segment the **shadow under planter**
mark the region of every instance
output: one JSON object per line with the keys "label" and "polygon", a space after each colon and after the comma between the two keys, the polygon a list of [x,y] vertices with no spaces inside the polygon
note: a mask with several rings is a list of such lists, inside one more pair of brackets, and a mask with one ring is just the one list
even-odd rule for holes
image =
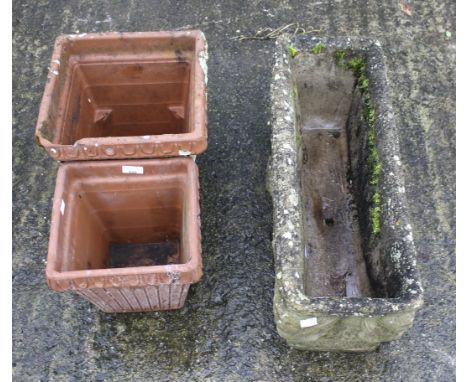
{"label": "shadow under planter", "polygon": [[162,32],[108,33],[59,36],[56,41],[36,128],[36,139],[54,159],[61,161],[76,160],[144,158],[199,154],[207,148],[206,108],[207,52],[206,42],[203,33],[199,31],[178,32]]}
{"label": "shadow under planter", "polygon": [[416,311],[422,304],[422,290],[415,264],[415,251],[406,206],[397,134],[387,93],[386,76],[382,51],[377,41],[347,38],[325,39],[305,36],[290,38],[284,36],[278,39],[272,86],[272,155],[269,168],[269,180],[274,210],[274,229],[273,244],[276,273],[274,311],[278,332],[294,348],[327,351],[371,351],[382,342],[398,339],[411,325]]}
{"label": "shadow under planter", "polygon": [[73,290],[89,300],[105,312],[129,312],[174,309],[183,307],[190,284],[197,282],[202,276],[198,186],[198,168],[191,158],[173,158],[169,159],[69,163],[60,165],[57,179],[53,207],[46,274],[49,287],[58,291]]}

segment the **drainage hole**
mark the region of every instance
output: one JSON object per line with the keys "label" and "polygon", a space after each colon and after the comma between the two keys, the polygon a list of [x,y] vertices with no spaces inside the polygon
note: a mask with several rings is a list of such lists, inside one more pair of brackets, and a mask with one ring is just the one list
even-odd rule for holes
{"label": "drainage hole", "polygon": [[326,225],[328,226],[332,226],[335,223],[333,218],[325,218],[324,220]]}

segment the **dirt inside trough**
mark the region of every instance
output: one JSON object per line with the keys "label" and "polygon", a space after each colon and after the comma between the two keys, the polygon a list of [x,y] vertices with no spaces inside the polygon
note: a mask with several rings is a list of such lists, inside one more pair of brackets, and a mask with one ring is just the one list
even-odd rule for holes
{"label": "dirt inside trough", "polygon": [[362,240],[355,200],[360,195],[354,195],[352,190],[349,161],[348,132],[348,119],[353,118],[352,107],[353,95],[359,94],[355,90],[355,79],[351,71],[336,65],[335,61],[331,54],[314,55],[309,53],[304,53],[293,59],[293,71],[298,100],[296,102],[297,121],[302,141],[300,168],[301,189],[303,204],[303,212],[305,271],[305,293],[311,297],[338,296],[356,297],[363,296],[371,297],[375,295],[367,272]]}

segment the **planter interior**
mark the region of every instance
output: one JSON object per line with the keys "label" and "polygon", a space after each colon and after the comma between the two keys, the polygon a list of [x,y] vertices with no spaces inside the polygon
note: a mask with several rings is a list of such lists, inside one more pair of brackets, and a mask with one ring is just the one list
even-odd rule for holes
{"label": "planter interior", "polygon": [[188,59],[174,60],[156,60],[147,62],[135,59],[122,62],[106,61],[93,62],[79,56],[69,61],[69,91],[60,135],[56,140],[62,144],[71,145],[83,138],[98,137],[138,136],[189,133],[191,126],[189,122],[190,114],[189,92],[190,76],[190,63]]}
{"label": "planter interior", "polygon": [[69,214],[65,215],[64,234],[69,240],[63,242],[63,249],[61,253],[68,255],[62,258],[58,266],[61,271],[69,271],[137,266],[158,265],[186,263],[188,259],[188,252],[184,250],[184,243],[188,239],[182,240],[182,232],[184,209],[184,193],[186,186],[183,172],[156,176],[131,176],[124,174],[111,177],[105,176],[105,169],[94,170],[92,174],[78,168],[68,172],[63,195],[64,204],[70,206]]}
{"label": "planter interior", "polygon": [[[372,266],[372,262],[366,263],[363,245],[370,240],[366,213],[360,214],[357,205],[370,208],[366,198],[368,191],[362,192],[352,185],[352,179],[361,179],[363,184],[368,184],[368,170],[366,164],[367,151],[364,128],[358,129],[362,111],[360,107],[362,94],[356,87],[356,79],[351,71],[337,65],[332,55],[301,54],[292,61],[292,77],[297,89],[296,113],[303,146],[300,163],[300,177],[305,247],[305,293],[311,297],[332,296],[365,297],[386,297],[374,290],[366,266]],[[350,152],[361,156],[350,165]],[[355,150],[350,149],[350,145],[356,146]],[[360,220],[364,229],[360,229]]]}
{"label": "planter interior", "polygon": [[[406,205],[396,129],[387,93],[384,60],[380,45],[367,39],[333,38],[322,39],[309,36],[279,38],[271,90],[272,104],[272,155],[269,167],[269,182],[273,204],[273,246],[276,272],[274,311],[278,332],[293,348],[323,351],[373,351],[381,343],[399,338],[411,325],[416,311],[422,305],[422,290],[416,266],[414,245]],[[358,79],[350,68],[353,57],[364,63]],[[310,51],[320,43],[325,49],[317,54]]]}
{"label": "planter interior", "polygon": [[205,41],[202,33],[198,31],[182,32],[159,32],[113,33],[61,36],[56,40],[49,76],[40,110],[36,131],[36,137],[39,144],[43,145],[54,159],[64,160],[136,158],[197,154],[203,152],[207,146],[206,119],[206,62]]}
{"label": "planter interior", "polygon": [[[198,173],[195,163],[189,158],[174,158],[160,160],[71,163],[60,166],[57,182],[52,219],[47,272],[49,287],[58,290],[74,289],[87,296],[89,291],[127,288],[129,294],[132,288],[144,288],[164,285],[178,287],[197,282],[201,276],[200,236],[198,194]],[[182,296],[175,304],[161,307],[160,296],[157,303],[146,304],[144,309],[140,306],[109,307],[102,309],[108,311],[127,311],[178,308],[183,301]],[[187,288],[179,288],[178,293],[187,293]],[[106,302],[100,301],[100,308]]]}

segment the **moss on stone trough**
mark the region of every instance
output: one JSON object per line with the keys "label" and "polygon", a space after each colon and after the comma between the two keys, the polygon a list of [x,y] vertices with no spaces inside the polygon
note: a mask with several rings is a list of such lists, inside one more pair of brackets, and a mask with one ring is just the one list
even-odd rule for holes
{"label": "moss on stone trough", "polygon": [[314,54],[318,54],[322,52],[326,47],[326,45],[321,42],[319,42],[311,49],[311,53]]}
{"label": "moss on stone trough", "polygon": [[[382,164],[379,157],[376,141],[375,121],[376,111],[369,92],[369,81],[366,75],[366,65],[365,60],[361,57],[353,57],[346,63],[346,67],[352,70],[358,82],[358,86],[362,92],[364,100],[364,117],[367,123],[368,128],[367,139],[369,153],[368,160],[368,165],[370,174],[369,181],[373,193],[370,210],[370,216],[373,238],[380,233],[381,227],[381,196],[379,190],[379,182],[382,169]],[[338,65],[344,65],[346,54],[344,50],[337,50],[334,55]]]}
{"label": "moss on stone trough", "polygon": [[292,45],[289,45],[288,48],[288,50],[292,58],[296,57],[299,53],[299,50]]}

